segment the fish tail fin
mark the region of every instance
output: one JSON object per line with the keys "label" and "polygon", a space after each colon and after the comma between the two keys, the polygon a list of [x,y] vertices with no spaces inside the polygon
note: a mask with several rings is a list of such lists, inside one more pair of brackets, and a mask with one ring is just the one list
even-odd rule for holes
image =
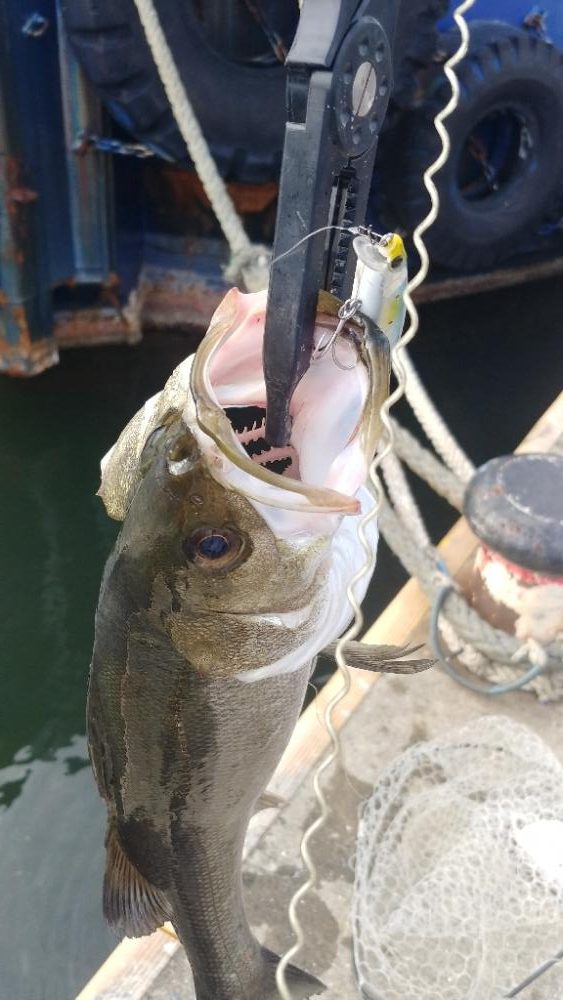
{"label": "fish tail fin", "polygon": [[138,870],[129,859],[121,846],[115,821],[110,818],[106,838],[106,864],[103,888],[103,910],[105,918],[113,929],[128,937],[138,937],[150,934],[163,925],[171,917],[171,910],[163,892],[152,885]]}
{"label": "fish tail fin", "polygon": [[[285,970],[286,981],[292,1000],[307,1000],[321,995],[327,988],[322,982],[312,975],[291,964]],[[266,948],[262,948],[262,955],[265,962],[271,971],[271,987],[265,995],[263,1000],[279,1000],[279,993],[275,982],[276,970],[280,960],[279,956]]]}

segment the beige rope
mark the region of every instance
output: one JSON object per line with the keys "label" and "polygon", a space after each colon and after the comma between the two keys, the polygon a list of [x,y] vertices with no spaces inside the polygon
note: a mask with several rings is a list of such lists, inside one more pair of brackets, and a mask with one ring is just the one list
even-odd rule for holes
{"label": "beige rope", "polygon": [[417,475],[429,484],[433,490],[448,501],[455,508],[461,512],[465,489],[465,485],[459,478],[437,459],[435,455],[421,445],[414,435],[404,428],[396,420],[391,419],[394,438],[394,446],[397,456]]}
{"label": "beige rope", "polygon": [[430,539],[410,487],[402,464],[395,450],[386,456],[382,463],[382,472],[390,495],[393,499],[394,507],[402,522],[418,544],[423,547],[431,546]]}
{"label": "beige rope", "polygon": [[405,395],[421,426],[438,453],[449,468],[461,482],[466,483],[470,480],[475,471],[474,466],[456,440],[430,398],[406,349],[401,357],[405,374]]}

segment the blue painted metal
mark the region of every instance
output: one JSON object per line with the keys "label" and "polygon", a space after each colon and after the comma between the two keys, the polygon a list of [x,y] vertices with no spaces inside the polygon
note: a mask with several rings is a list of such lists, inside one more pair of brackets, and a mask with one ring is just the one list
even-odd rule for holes
{"label": "blue painted metal", "polygon": [[83,146],[85,152],[89,149],[94,149],[100,152],[116,155],[130,156],[141,159],[151,158],[156,155],[154,151],[142,143],[128,142],[110,137],[97,135],[87,130],[79,133],[75,146],[75,152],[81,152]]}
{"label": "blue painted metal", "polygon": [[[2,200],[0,204],[0,286],[2,290],[1,314],[3,346],[2,367],[22,373],[43,368],[57,356],[51,336],[51,309],[49,292],[53,274],[61,270],[68,275],[68,214],[64,198],[62,208],[56,212],[54,200],[48,197],[48,186],[64,185],[64,162],[61,149],[50,138],[60,124],[56,98],[58,78],[56,42],[48,29],[38,38],[23,32],[31,11],[22,10],[21,0],[0,0],[0,70],[2,77],[0,104],[0,148]],[[41,11],[46,20],[50,21],[49,12]]]}
{"label": "blue painted metal", "polygon": [[86,85],[80,69],[60,29],[57,0],[39,0],[33,6],[25,0],[0,0],[0,54],[2,91],[0,97],[0,365],[0,369],[28,375],[56,362],[57,352],[53,336],[52,289],[63,283],[114,283],[113,210],[110,166],[102,153],[76,150],[78,136],[87,128],[101,130],[104,126],[100,101]]}
{"label": "blue painted metal", "polygon": [[[151,227],[152,193],[147,194],[142,163],[108,156],[101,150],[134,152],[136,144],[125,145],[113,137],[94,89],[87,85],[62,32],[58,0],[0,0],[0,275],[0,367],[29,373],[53,362],[56,356],[51,303],[53,288],[60,307],[72,312],[72,285],[85,286],[92,313],[97,309],[96,288],[111,289],[116,312],[135,286]],[[529,14],[544,12],[546,35],[563,50],[563,0],[488,0],[477,0],[468,19],[498,20],[520,27]],[[80,141],[84,134],[109,137],[100,144]],[[451,17],[441,23],[443,31],[452,25]]]}
{"label": "blue painted metal", "polygon": [[[522,28],[528,15],[533,12],[544,12],[547,36],[556,46],[563,49],[563,3],[559,0],[545,0],[535,3],[531,0],[477,0],[466,16],[468,21],[475,20],[482,20],[501,21]],[[440,23],[440,27],[444,29],[453,27],[453,20],[450,16]],[[452,2],[451,7],[455,6]]]}
{"label": "blue painted metal", "polygon": [[[20,136],[23,165],[30,187],[38,191],[37,218],[42,253],[40,262],[41,282],[51,285],[72,275],[73,267],[63,129],[56,20],[55,0],[42,0],[33,6],[20,0],[0,0],[0,14],[8,65],[5,69],[11,113]],[[23,33],[31,14],[41,15],[48,23],[48,29],[38,36]]]}
{"label": "blue painted metal", "polygon": [[111,166],[101,152],[89,148],[82,140],[85,130],[101,131],[104,126],[104,116],[101,105],[92,87],[87,84],[82,71],[68,43],[59,8],[56,23],[58,32],[61,104],[63,131],[62,136],[67,177],[72,257],[72,276],[78,283],[99,283],[106,280],[114,266],[115,255],[112,230],[112,187]]}

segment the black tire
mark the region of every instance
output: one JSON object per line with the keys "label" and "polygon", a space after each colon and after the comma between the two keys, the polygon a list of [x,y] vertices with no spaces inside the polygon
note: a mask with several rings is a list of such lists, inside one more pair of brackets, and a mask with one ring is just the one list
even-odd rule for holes
{"label": "black tire", "polygon": [[418,88],[418,74],[431,63],[436,53],[440,36],[436,24],[447,12],[450,0],[404,0],[399,6],[394,47],[395,57],[395,66],[392,102],[396,107],[404,110],[413,106]]}
{"label": "black tire", "polygon": [[[222,173],[229,178],[258,182],[278,175],[286,116],[285,95],[285,68],[281,65],[249,65],[226,57],[210,44],[195,13],[193,0],[156,0],[159,17],[197,115]],[[187,161],[186,146],[177,128],[140,23],[133,0],[62,0],[62,13],[69,40],[86,73],[115,120],[130,134],[166,159],[182,163]],[[396,63],[394,101],[399,108],[410,106],[416,87],[415,72],[432,58],[436,48],[436,22],[448,6],[448,0],[403,0],[400,7],[395,41]],[[282,25],[286,44],[291,42],[298,7],[294,0],[295,21],[291,12],[292,0],[279,0],[279,10],[271,0],[269,5]]]}
{"label": "black tire", "polygon": [[[492,22],[472,25],[470,52],[457,69],[460,85],[460,104],[447,123],[453,149],[447,163],[435,178],[440,196],[439,218],[424,236],[433,263],[465,271],[479,270],[514,255],[522,244],[529,241],[560,197],[563,187],[563,55],[551,45],[509,25]],[[427,213],[430,203],[422,178],[424,171],[435,158],[440,146],[433,124],[433,116],[446,102],[451,90],[442,76],[423,108],[405,115],[391,142],[395,155],[380,179],[386,190],[386,223],[410,232]],[[482,159],[482,182],[472,166],[472,158]],[[444,35],[445,47],[452,48],[452,38]]]}
{"label": "black tire", "polygon": [[[244,173],[248,181],[265,179],[279,164],[285,120],[285,69],[279,61],[268,65],[238,62],[228,58],[209,42],[191,0],[158,0],[156,5],[161,23],[184,83],[204,132],[223,173],[228,176]],[[186,146],[178,130],[143,31],[133,0],[62,0],[62,13],[69,40],[87,75],[112,115],[121,126],[164,158],[179,162],[187,162]],[[286,0],[288,10],[293,0]]]}

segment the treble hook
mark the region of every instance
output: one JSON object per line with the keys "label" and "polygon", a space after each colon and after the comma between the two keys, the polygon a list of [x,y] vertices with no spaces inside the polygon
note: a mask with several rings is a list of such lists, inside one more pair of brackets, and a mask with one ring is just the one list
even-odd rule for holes
{"label": "treble hook", "polygon": [[346,371],[348,366],[343,366],[336,360],[334,348],[337,339],[347,322],[354,317],[360,309],[362,304],[360,298],[348,298],[340,307],[338,311],[339,321],[335,329],[332,333],[324,334],[312,353],[312,361],[316,361],[325,355],[328,349],[332,347],[332,356],[336,365]]}

